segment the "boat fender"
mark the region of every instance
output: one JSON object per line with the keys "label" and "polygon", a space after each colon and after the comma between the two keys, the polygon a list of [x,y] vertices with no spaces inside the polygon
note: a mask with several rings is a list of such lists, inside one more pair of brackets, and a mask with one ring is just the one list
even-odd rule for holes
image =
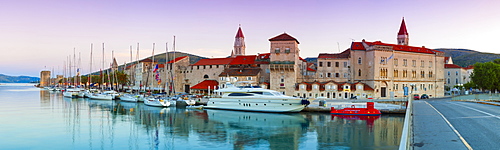
{"label": "boat fender", "polygon": [[351,108],[355,108],[355,105],[351,105]]}

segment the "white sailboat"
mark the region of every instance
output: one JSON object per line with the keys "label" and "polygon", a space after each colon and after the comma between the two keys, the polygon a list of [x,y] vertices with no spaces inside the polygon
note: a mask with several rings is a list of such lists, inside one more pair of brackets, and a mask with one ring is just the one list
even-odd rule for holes
{"label": "white sailboat", "polygon": [[169,107],[171,104],[169,100],[162,99],[153,97],[149,97],[145,99],[144,102],[145,105],[159,107]]}

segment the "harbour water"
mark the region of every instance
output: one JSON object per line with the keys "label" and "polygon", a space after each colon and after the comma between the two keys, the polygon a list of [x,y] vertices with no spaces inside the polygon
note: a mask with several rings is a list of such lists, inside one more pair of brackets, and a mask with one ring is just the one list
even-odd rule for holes
{"label": "harbour water", "polygon": [[404,119],[404,115],[387,115],[366,117],[358,116],[336,116],[325,113],[289,113],[285,114],[211,110],[198,110],[178,108],[162,108],[145,106],[141,103],[64,98],[60,92],[53,92],[40,89],[28,84],[11,84],[1,83],[0,89],[0,149],[167,149],[282,149],[286,150],[301,149],[371,149],[375,150],[398,149]]}

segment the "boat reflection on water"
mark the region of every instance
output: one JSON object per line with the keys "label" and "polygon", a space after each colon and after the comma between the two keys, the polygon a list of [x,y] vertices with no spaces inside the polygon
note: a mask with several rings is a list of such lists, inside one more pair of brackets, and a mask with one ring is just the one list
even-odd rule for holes
{"label": "boat reflection on water", "polygon": [[380,115],[375,116],[371,116],[355,115],[331,115],[331,120],[335,120],[335,118],[338,118],[346,120],[361,120],[366,121],[366,124],[369,129],[372,129],[375,121],[376,120],[380,118]]}
{"label": "boat reflection on water", "polygon": [[[302,115],[298,113],[287,114],[271,113],[247,112],[240,111],[220,110],[206,110],[208,118],[211,122],[216,122],[220,123],[221,128],[225,129],[227,136],[227,140],[232,141],[232,145],[234,149],[256,148],[275,149],[298,149],[299,145],[299,140],[292,138],[306,133],[309,126],[309,120]],[[268,143],[268,145],[262,143]]]}

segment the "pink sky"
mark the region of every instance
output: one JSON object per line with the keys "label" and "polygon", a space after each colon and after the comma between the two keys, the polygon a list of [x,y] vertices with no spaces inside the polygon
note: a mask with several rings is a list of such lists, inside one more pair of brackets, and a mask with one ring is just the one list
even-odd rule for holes
{"label": "pink sky", "polygon": [[254,0],[250,1],[234,0],[186,0],[182,1],[164,0],[149,1],[97,0],[77,1],[55,0],[50,1],[26,0],[9,1],[0,4],[0,74],[38,76],[41,70],[53,70],[57,74],[62,74],[63,64],[76,48],[77,56],[81,53],[81,67],[84,74],[89,72],[90,44],[94,43],[93,71],[99,70],[102,65],[102,43],[105,43],[105,64],[111,62],[111,50],[120,64],[130,61],[129,47],[133,46],[134,59],[138,43],[140,43],[140,59],[152,54],[152,43],[156,43],[155,54],[165,52],[165,42],[169,43],[169,50],[172,50],[173,36],[176,35],[176,50],[206,57],[225,57],[231,53],[236,32],[240,23],[245,36],[247,55],[270,52],[268,39],[285,32],[299,39],[302,58],[317,57],[319,53],[335,53],[349,48],[351,41],[360,41],[364,38],[368,41],[381,41],[387,43],[396,43],[396,37],[402,17],[404,16],[410,37],[410,46],[425,46],[429,48],[463,48],[486,52],[498,53],[496,38],[500,33],[500,1],[477,0],[473,1],[462,0],[446,1],[423,0],[413,1],[388,0],[380,1],[367,0],[355,1],[319,0]]}

